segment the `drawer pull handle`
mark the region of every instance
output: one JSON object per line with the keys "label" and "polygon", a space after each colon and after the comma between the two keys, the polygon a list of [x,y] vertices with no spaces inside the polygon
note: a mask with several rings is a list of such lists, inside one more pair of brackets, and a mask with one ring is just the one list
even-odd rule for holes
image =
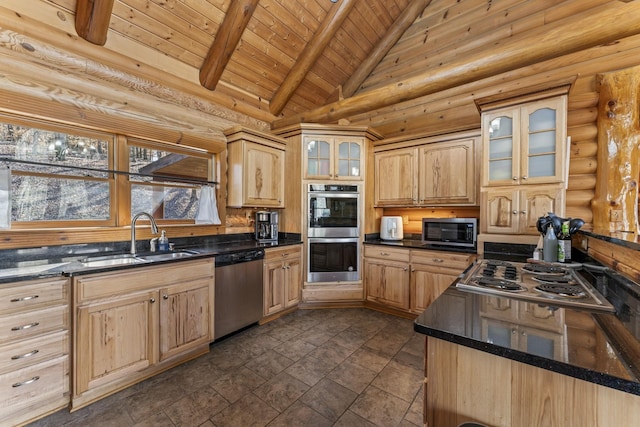
{"label": "drawer pull handle", "polygon": [[389,256],[389,253],[384,252],[380,252],[380,255],[383,256]]}
{"label": "drawer pull handle", "polygon": [[36,349],[28,353],[20,355],[15,355],[11,357],[11,360],[17,360],[25,358],[30,357],[40,352]]}
{"label": "drawer pull handle", "polygon": [[284,253],[283,252],[282,257],[286,257],[290,255],[288,253]]}
{"label": "drawer pull handle", "polygon": [[14,388],[33,383],[39,380],[40,378],[39,376],[35,376],[30,379],[22,382],[15,383],[11,386],[14,387]]}
{"label": "drawer pull handle", "polygon": [[444,261],[443,259],[435,258],[434,257],[433,262],[439,263],[443,263]]}
{"label": "drawer pull handle", "polygon": [[39,295],[32,295],[34,296],[29,296],[17,298],[11,299],[11,302],[17,302],[28,301],[30,300],[39,298]]}
{"label": "drawer pull handle", "polygon": [[12,331],[18,331],[27,329],[38,326],[39,324],[39,322],[34,322],[32,323],[20,326],[16,326],[11,328]]}

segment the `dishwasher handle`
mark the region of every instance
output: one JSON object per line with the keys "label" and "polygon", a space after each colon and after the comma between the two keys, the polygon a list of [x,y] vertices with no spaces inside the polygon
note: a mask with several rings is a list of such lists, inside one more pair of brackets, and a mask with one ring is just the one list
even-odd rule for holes
{"label": "dishwasher handle", "polygon": [[263,249],[258,249],[254,250],[251,250],[225,254],[215,256],[215,266],[219,267],[253,261],[260,260],[264,259],[265,254]]}

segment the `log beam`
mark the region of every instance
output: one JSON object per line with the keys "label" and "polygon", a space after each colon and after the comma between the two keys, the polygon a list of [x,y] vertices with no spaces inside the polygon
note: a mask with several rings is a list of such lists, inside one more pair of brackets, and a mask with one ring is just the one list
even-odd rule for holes
{"label": "log beam", "polygon": [[102,46],[106,43],[113,6],[114,0],[77,0],[76,6],[75,23],[76,32],[81,37],[91,43]]}
{"label": "log beam", "polygon": [[210,90],[215,89],[223,72],[231,57],[252,15],[255,10],[259,0],[234,0],[231,3],[225,15],[224,19],[217,32],[214,40],[204,60],[199,73],[199,79],[202,86]]}
{"label": "log beam", "polygon": [[640,230],[638,219],[638,182],[640,178],[640,151],[638,147],[640,142],[640,113],[637,108],[640,101],[640,67],[635,67],[598,76],[600,95],[598,110],[598,160],[596,193],[592,205],[594,216],[594,232],[607,235],[611,232],[628,232],[637,234]]}
{"label": "log beam", "polygon": [[352,96],[375,68],[402,36],[407,29],[411,26],[418,16],[422,13],[432,0],[413,0],[410,4],[395,21],[379,42],[342,87],[342,96],[347,98]]}
{"label": "log beam", "polygon": [[305,47],[288,73],[285,79],[272,98],[270,104],[270,110],[272,114],[277,115],[281,113],[285,106],[325,48],[330,42],[358,0],[341,0],[338,4],[333,6],[310,41]]}
{"label": "log beam", "polygon": [[607,3],[588,11],[570,16],[552,23],[495,43],[491,55],[484,50],[478,50],[437,68],[399,82],[377,88],[318,108],[308,112],[277,120],[272,123],[272,130],[303,122],[314,123],[332,123],[341,119],[435,93],[544,61],[635,35],[640,34],[640,3],[632,2],[621,6],[616,3]]}

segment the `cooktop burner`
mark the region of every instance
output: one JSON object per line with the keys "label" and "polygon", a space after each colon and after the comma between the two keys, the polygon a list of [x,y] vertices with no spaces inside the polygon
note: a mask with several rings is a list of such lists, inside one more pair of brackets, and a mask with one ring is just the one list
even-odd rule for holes
{"label": "cooktop burner", "polygon": [[606,299],[573,269],[559,265],[509,262],[500,260],[485,259],[477,261],[457,283],[456,287],[476,293],[508,296],[518,299],[556,306],[570,306],[588,308],[613,312],[614,308]]}

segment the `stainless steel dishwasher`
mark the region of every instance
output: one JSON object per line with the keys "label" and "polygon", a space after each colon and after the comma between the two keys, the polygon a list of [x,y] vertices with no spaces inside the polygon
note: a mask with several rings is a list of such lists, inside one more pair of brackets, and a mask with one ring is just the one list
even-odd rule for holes
{"label": "stainless steel dishwasher", "polygon": [[228,254],[219,255],[215,257],[215,269],[214,338],[216,340],[257,322],[262,318],[263,310],[263,269],[264,249],[252,249]]}

